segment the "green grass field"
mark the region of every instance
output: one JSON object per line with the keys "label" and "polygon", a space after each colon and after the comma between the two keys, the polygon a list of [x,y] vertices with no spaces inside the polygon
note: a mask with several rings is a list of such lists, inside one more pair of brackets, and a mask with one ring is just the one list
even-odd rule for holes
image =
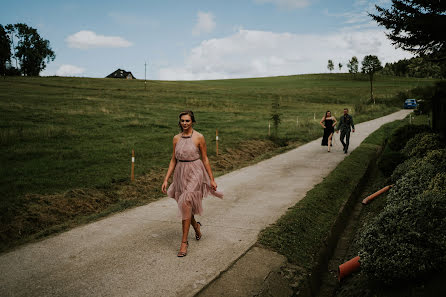
{"label": "green grass field", "polygon": [[[190,109],[194,111],[197,121],[196,129],[204,134],[207,140],[209,155],[215,155],[215,129],[219,130],[219,148],[223,155],[211,158],[211,164],[215,164],[231,152],[236,155],[239,148],[244,152],[256,156],[272,152],[264,144],[268,142],[268,123],[273,101],[277,99],[281,105],[281,124],[279,128],[279,137],[294,143],[303,143],[321,136],[322,130],[318,123],[327,109],[339,117],[344,107],[349,107],[357,123],[390,113],[402,107],[402,102],[395,102],[394,97],[398,92],[433,84],[433,80],[378,76],[374,86],[377,105],[367,103],[369,95],[369,82],[365,80],[353,80],[348,74],[316,74],[281,77],[231,80],[178,82],[158,81],[148,81],[146,91],[142,80],[136,80],[45,77],[9,77],[0,80],[0,127],[1,159],[0,176],[2,230],[0,238],[7,241],[11,238],[22,238],[63,222],[64,213],[58,209],[47,215],[63,217],[61,219],[44,221],[41,208],[33,212],[32,208],[42,204],[50,210],[55,200],[67,209],[76,202],[69,200],[68,190],[89,189],[108,191],[119,183],[127,185],[130,177],[131,149],[136,151],[136,177],[143,178],[140,183],[152,183],[154,188],[159,189],[159,179],[150,179],[150,175],[162,176],[170,161],[172,136],[178,132],[177,115],[181,110]],[[147,196],[160,196],[160,192],[145,193],[141,191],[133,196],[142,196],[141,201],[147,201]],[[120,199],[110,198],[99,211],[118,203]],[[56,199],[42,199],[42,196],[58,195]],[[5,227],[6,224],[22,225],[16,228]],[[119,209],[136,203],[124,203]],[[132,187],[118,190],[130,191]],[[72,215],[66,219],[72,219],[78,215]],[[77,209],[77,214],[86,214]],[[61,197],[68,200],[60,202]],[[40,225],[35,231],[33,226]]]}

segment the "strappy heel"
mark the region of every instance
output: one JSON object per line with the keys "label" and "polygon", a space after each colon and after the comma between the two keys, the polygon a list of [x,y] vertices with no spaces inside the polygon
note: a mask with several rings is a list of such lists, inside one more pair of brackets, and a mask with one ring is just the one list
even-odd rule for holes
{"label": "strappy heel", "polygon": [[[195,237],[197,241],[201,239],[202,235],[203,234],[199,234],[201,235],[199,237],[197,233],[196,232]],[[200,228],[199,230],[200,232],[201,233],[201,228],[202,224],[199,222],[197,222],[197,228],[199,224]]]}
{"label": "strappy heel", "polygon": [[[177,255],[177,257],[185,257],[187,255],[187,251],[185,252],[183,252],[179,251]],[[184,242],[181,243],[186,243],[187,248],[188,246],[188,241]]]}

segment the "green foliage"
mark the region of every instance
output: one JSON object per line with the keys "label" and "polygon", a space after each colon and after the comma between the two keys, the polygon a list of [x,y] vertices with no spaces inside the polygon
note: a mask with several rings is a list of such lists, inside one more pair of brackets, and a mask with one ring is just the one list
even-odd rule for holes
{"label": "green foliage", "polygon": [[396,167],[391,175],[391,179],[392,183],[394,183],[403,176],[406,172],[411,171],[414,167],[415,162],[416,164],[417,159],[415,158],[410,158],[408,159],[407,159]]}
{"label": "green foliage", "polygon": [[11,36],[10,40],[14,43],[14,36],[17,44],[13,44],[14,52],[13,56],[19,60],[21,73],[26,76],[38,76],[41,71],[45,69],[47,63],[55,60],[55,54],[50,47],[49,41],[41,38],[36,29],[21,23],[13,25],[10,24],[6,26],[7,32]]}
{"label": "green foliage", "polygon": [[443,148],[444,146],[438,134],[432,133],[419,133],[409,140],[404,148],[401,152],[408,157],[420,157],[424,155],[430,151]]}
{"label": "green foliage", "polygon": [[[392,179],[396,180],[395,185],[390,191],[388,197],[389,203],[403,203],[413,198],[424,191],[434,177],[441,172],[446,172],[446,150],[444,149],[430,151],[422,158],[414,157],[405,162],[397,168],[392,176]],[[397,173],[401,174],[398,179]]]}
{"label": "green foliage", "polygon": [[427,188],[428,193],[429,192],[440,193],[444,193],[446,190],[446,172],[440,172],[432,179]]}
{"label": "green foliage", "polygon": [[377,163],[378,167],[385,176],[390,176],[396,167],[405,160],[405,157],[401,152],[391,150],[387,145],[386,148],[383,152]]}
{"label": "green foliage", "polygon": [[406,144],[411,138],[420,133],[431,131],[430,127],[426,125],[404,125],[393,132],[388,141],[388,146],[394,151],[399,151],[404,148]]}
{"label": "green foliage", "polygon": [[421,55],[432,53],[439,57],[444,57],[446,52],[446,41],[442,32],[439,28],[446,28],[446,19],[443,17],[446,12],[446,6],[444,1],[418,0],[417,1],[409,0],[393,0],[391,8],[386,9],[376,5],[377,15],[370,15],[375,21],[390,31],[387,36],[394,44],[403,49]]}
{"label": "green foliage", "polygon": [[441,193],[435,192],[425,192],[406,204],[390,204],[371,222],[365,226],[359,240],[360,250],[359,255],[362,270],[368,277],[390,285],[397,280],[411,280],[419,278],[431,272],[441,270],[446,262],[446,192]]}
{"label": "green foliage", "polygon": [[356,56],[353,56],[349,62],[347,64],[348,70],[349,68],[349,73],[356,75],[358,72],[359,62]]}
{"label": "green foliage", "polygon": [[392,63],[386,63],[385,67],[382,69],[381,73],[385,75],[391,75],[411,77],[418,77],[420,78],[425,77],[442,79],[446,74],[443,70],[440,63],[426,57],[415,57],[410,59],[405,59]]}
{"label": "green foliage", "polygon": [[10,46],[10,41],[9,37],[6,32],[4,27],[0,24],[0,75],[4,76],[5,74],[6,76],[6,64],[10,62],[11,57]]}
{"label": "green foliage", "polygon": [[332,60],[328,60],[328,63],[327,68],[328,68],[330,72],[334,69],[334,64]]}
{"label": "green foliage", "polygon": [[361,69],[363,73],[368,74],[373,80],[373,75],[377,72],[382,69],[382,66],[380,61],[377,56],[373,55],[368,55],[366,56],[365,56],[362,62],[362,67]]}

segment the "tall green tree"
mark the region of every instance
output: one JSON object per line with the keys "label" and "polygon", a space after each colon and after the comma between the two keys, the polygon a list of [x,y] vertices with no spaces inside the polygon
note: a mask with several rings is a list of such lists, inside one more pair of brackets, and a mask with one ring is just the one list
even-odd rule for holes
{"label": "tall green tree", "polygon": [[347,64],[348,70],[349,68],[349,73],[356,75],[358,72],[359,62],[356,56],[353,56],[349,62]]}
{"label": "tall green tree", "polygon": [[421,55],[429,54],[440,60],[446,59],[446,35],[444,31],[446,27],[446,0],[392,0],[392,5],[388,10],[376,5],[377,14],[369,14],[373,19],[390,31],[387,35],[394,45],[398,46],[405,50]]}
{"label": "tall green tree", "polygon": [[334,65],[332,60],[330,60],[332,59],[328,60],[328,64],[327,67],[330,71],[330,72],[334,69]]}
{"label": "tall green tree", "polygon": [[10,47],[11,43],[8,35],[4,27],[0,24],[0,75],[6,76],[6,64],[10,62],[11,58],[11,54]]}
{"label": "tall green tree", "polygon": [[343,66],[343,64],[341,63],[338,64],[339,71],[341,71],[341,70]]}
{"label": "tall green tree", "polygon": [[[47,63],[55,60],[55,53],[51,49],[49,41],[44,39],[38,34],[37,30],[19,22],[18,24],[6,26],[7,30],[10,35],[13,46],[14,52],[13,56],[19,61],[21,74],[28,76],[38,76],[42,70],[46,68]],[[16,44],[14,44],[14,38],[15,36]]]}
{"label": "tall green tree", "polygon": [[370,83],[370,87],[371,99],[375,105],[376,101],[373,95],[373,82],[374,74],[378,71],[382,69],[382,66],[380,61],[377,56],[372,55],[368,55],[366,56],[365,56],[362,62],[362,72],[368,75],[369,75]]}

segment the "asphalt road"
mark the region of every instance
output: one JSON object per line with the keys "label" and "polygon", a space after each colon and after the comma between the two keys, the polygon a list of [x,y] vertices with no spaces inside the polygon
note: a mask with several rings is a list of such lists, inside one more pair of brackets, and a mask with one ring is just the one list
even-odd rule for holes
{"label": "asphalt road", "polygon": [[[177,215],[177,206],[175,200],[168,198],[116,214],[93,223],[79,227],[36,243],[27,244],[11,252],[0,255],[0,296],[192,296],[226,269],[255,243],[259,232],[265,227],[274,222],[291,206],[304,197],[306,192],[323,180],[344,158],[342,147],[336,133],[336,143],[331,153],[326,153],[326,147],[321,147],[319,139],[288,152],[217,178],[218,188],[226,194],[224,200],[210,198],[204,199],[204,216],[199,218],[202,224],[203,238],[195,242],[193,228],[189,236],[188,255],[184,258],[176,258],[181,240],[181,220]],[[357,147],[369,134],[384,124],[405,117],[410,111],[402,110],[390,115],[356,125],[356,132],[352,133],[350,151]]]}

